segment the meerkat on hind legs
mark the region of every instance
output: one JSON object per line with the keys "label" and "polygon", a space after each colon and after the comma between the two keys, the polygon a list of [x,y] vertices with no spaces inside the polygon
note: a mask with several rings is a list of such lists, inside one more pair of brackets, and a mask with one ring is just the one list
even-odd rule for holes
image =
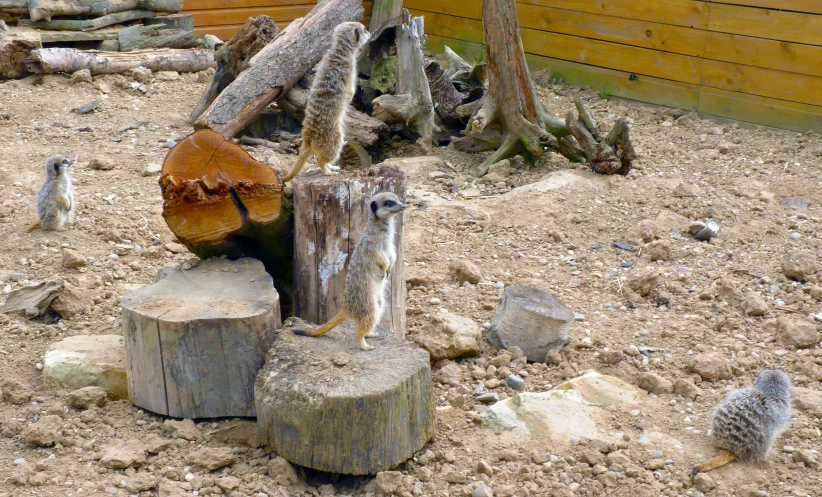
{"label": "meerkat on hind legs", "polygon": [[693,469],[693,474],[709,471],[734,461],[763,463],[774,441],[788,425],[791,416],[790,393],[792,386],[789,377],[781,370],[763,370],[759,375],[753,387],[742,388],[730,394],[715,410],[712,419],[712,437],[714,445],[722,451],[717,457]]}
{"label": "meerkat on hind legs", "polygon": [[45,163],[46,179],[36,198],[36,203],[39,221],[28,227],[27,231],[32,231],[38,227],[47,230],[63,231],[67,225],[73,224],[75,207],[73,185],[68,170],[76,158],[76,154],[72,152],[66,157],[55,155],[48,158]]}
{"label": "meerkat on hind legs", "polygon": [[336,174],[340,168],[334,165],[338,158],[345,143],[343,122],[346,110],[356,91],[357,75],[356,61],[360,49],[369,40],[370,35],[364,26],[357,22],[345,22],[337,26],[334,31],[332,45],[320,63],[309,94],[302,126],[302,142],[297,160],[290,173],[283,179],[283,183],[290,181],[298,174],[312,155],[316,155],[318,165],[324,174]]}
{"label": "meerkat on hind legs", "polygon": [[342,309],[325,324],[313,331],[293,330],[295,334],[314,337],[321,336],[348,319],[355,320],[359,345],[362,350],[370,350],[374,347],[366,343],[365,338],[377,336],[376,329],[385,307],[385,299],[384,294],[389,276],[396,261],[397,252],[394,246],[395,230],[395,216],[403,211],[406,207],[395,193],[389,192],[380,192],[369,199],[370,214],[366,226],[351,255],[348,270],[345,277]]}

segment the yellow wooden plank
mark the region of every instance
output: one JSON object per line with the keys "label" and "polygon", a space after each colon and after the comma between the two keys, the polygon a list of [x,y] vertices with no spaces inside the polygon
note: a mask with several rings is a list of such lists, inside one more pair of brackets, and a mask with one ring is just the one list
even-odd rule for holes
{"label": "yellow wooden plank", "polygon": [[802,12],[807,13],[822,14],[822,3],[818,0],[713,0],[714,3],[735,4],[735,5],[766,8],[780,10]]}
{"label": "yellow wooden plank", "polygon": [[[630,72],[648,76],[694,84],[698,84],[700,80],[699,69],[699,58],[607,42],[529,29],[520,29],[525,51],[531,54]],[[425,18],[426,33],[446,37],[454,37],[457,33],[459,38],[469,42],[483,43],[482,21],[428,13]]]}
{"label": "yellow wooden plank", "polygon": [[708,30],[712,31],[784,41],[822,46],[822,16],[733,5],[728,5],[716,3],[712,7]]}
{"label": "yellow wooden plank", "polygon": [[703,87],[700,92],[698,110],[701,115],[710,115],[801,132],[812,130],[822,133],[822,107],[757,96],[717,89]]}
{"label": "yellow wooden plank", "polygon": [[263,14],[268,16],[276,22],[285,21],[291,21],[296,18],[305,16],[313,7],[312,5],[299,5],[297,6],[255,7],[245,8],[236,8],[213,10],[190,10],[186,12],[193,16],[195,26],[201,26],[235,24],[242,24],[246,22],[249,17]]}
{"label": "yellow wooden plank", "polygon": [[[207,34],[213,35],[224,41],[227,41],[239,31],[243,24],[232,24],[230,25],[196,26],[194,30],[197,35],[201,37]],[[275,22],[280,30],[284,29],[291,21],[285,21],[281,22]]]}
{"label": "yellow wooden plank", "polygon": [[229,3],[224,0],[185,0],[184,5],[184,11],[197,10],[216,9],[221,10],[227,8],[262,7],[304,5],[315,5],[317,1],[305,0],[232,0]]}
{"label": "yellow wooden plank", "polygon": [[704,60],[702,66],[702,86],[721,89],[789,101],[814,105],[822,105],[822,77],[805,75],[711,60]]}
{"label": "yellow wooden plank", "polygon": [[481,0],[464,0],[457,2],[453,1],[431,0],[403,0],[403,7],[411,11],[420,11],[461,17],[480,20],[482,19],[482,11]]}
{"label": "yellow wooden plank", "polygon": [[705,47],[705,58],[786,71],[817,76],[822,76],[822,47],[749,37],[745,36],[720,33],[708,32]]}
{"label": "yellow wooden plank", "polygon": [[[698,85],[682,83],[649,77],[642,77],[632,81],[628,72],[602,68],[535,55],[527,54],[526,59],[532,71],[544,68],[550,69],[554,75],[570,85],[591,88],[609,95],[671,107],[696,110],[698,101]],[[441,53],[446,45],[458,52],[469,60],[481,60],[485,50],[483,45],[445,37],[432,35],[427,37],[426,49],[436,53]]]}
{"label": "yellow wooden plank", "polygon": [[624,18],[649,21],[680,26],[703,29],[707,26],[710,2],[706,1],[686,0],[635,0],[631,1],[621,0],[518,0],[518,3],[537,5]]}

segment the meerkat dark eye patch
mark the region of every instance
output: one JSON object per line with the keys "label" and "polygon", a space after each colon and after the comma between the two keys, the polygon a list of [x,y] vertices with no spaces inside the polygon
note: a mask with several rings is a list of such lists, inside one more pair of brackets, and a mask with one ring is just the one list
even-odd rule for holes
{"label": "meerkat dark eye patch", "polygon": [[53,167],[55,171],[55,172],[59,172],[60,163],[59,165],[59,163],[55,163],[53,166]]}
{"label": "meerkat dark eye patch", "polygon": [[376,201],[372,201],[370,205],[371,210],[375,215],[378,209],[378,205]]}
{"label": "meerkat dark eye patch", "polygon": [[385,206],[390,208],[396,205],[394,201],[389,200],[385,202]]}
{"label": "meerkat dark eye patch", "polygon": [[358,42],[360,41],[361,35],[359,29],[355,29],[354,31],[355,41]]}

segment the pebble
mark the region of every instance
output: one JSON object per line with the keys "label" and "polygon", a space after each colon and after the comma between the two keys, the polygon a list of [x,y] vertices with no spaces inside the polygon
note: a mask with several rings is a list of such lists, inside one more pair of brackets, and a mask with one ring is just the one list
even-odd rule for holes
{"label": "pebble", "polygon": [[785,445],[784,447],[783,445],[782,451],[786,453],[792,453],[795,451],[794,447],[789,445]]}
{"label": "pebble", "polygon": [[793,232],[790,234],[790,238],[794,240],[797,240],[801,238],[801,234],[797,232]]}
{"label": "pebble", "polygon": [[578,313],[574,313],[574,320],[580,322],[585,320],[585,318],[584,314]]}
{"label": "pebble", "polygon": [[108,259],[112,261],[115,261],[119,259],[119,257],[117,254],[113,253],[112,253],[108,255]]}
{"label": "pebble", "polygon": [[501,281],[497,281],[495,285],[495,288],[500,289],[504,289],[505,284]]}
{"label": "pebble", "polygon": [[474,489],[472,493],[472,497],[493,497],[493,493],[491,489],[487,486],[483,484],[481,484]]}
{"label": "pebble", "polygon": [[522,391],[525,387],[525,383],[523,379],[519,376],[515,374],[511,374],[507,376],[506,375],[505,380],[511,388],[517,391]]}
{"label": "pebble", "polygon": [[429,302],[434,305],[442,303],[440,299],[435,297],[436,298],[431,298]]}
{"label": "pebble", "polygon": [[23,458],[18,458],[17,460],[16,458],[13,462],[14,465],[21,465],[26,463],[26,460]]}
{"label": "pebble", "polygon": [[172,149],[177,143],[176,141],[172,139],[168,139],[165,143],[164,146],[166,148]]}
{"label": "pebble", "polygon": [[184,478],[187,482],[190,482],[194,480],[195,476],[193,473],[187,473]]}
{"label": "pebble", "polygon": [[484,393],[478,396],[477,396],[476,400],[481,403],[488,404],[493,404],[499,401],[499,394],[492,392],[487,392],[489,393]]}

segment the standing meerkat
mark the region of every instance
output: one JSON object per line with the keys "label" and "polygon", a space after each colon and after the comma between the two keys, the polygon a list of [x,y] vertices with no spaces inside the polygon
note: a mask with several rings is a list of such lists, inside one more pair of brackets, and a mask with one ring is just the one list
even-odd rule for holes
{"label": "standing meerkat", "polygon": [[348,319],[355,320],[359,345],[362,350],[370,350],[374,347],[366,343],[365,338],[376,336],[375,329],[382,316],[385,305],[384,293],[387,282],[396,260],[394,217],[406,208],[396,194],[389,192],[380,192],[369,199],[370,214],[368,222],[350,257],[350,261],[344,284],[344,294],[342,310],[333,317],[325,324],[313,331],[294,330],[295,334],[314,337],[321,336]]}
{"label": "standing meerkat", "polygon": [[712,437],[714,445],[722,451],[719,456],[693,469],[694,474],[709,471],[736,460],[760,463],[764,462],[773,443],[788,425],[791,416],[790,395],[792,385],[788,376],[780,370],[762,370],[753,386],[739,389],[730,394],[714,411],[712,421]]}
{"label": "standing meerkat", "polygon": [[39,227],[46,230],[64,230],[67,225],[73,223],[75,208],[73,186],[68,170],[74,161],[75,156],[73,152],[67,157],[56,155],[50,157],[45,161],[46,179],[37,195],[36,202],[39,221],[27,228],[29,232]]}
{"label": "standing meerkat", "polygon": [[339,171],[339,167],[333,165],[338,159],[344,144],[344,127],[343,123],[346,110],[356,91],[357,75],[356,63],[359,50],[369,39],[370,35],[364,26],[357,22],[344,22],[334,29],[332,45],[321,61],[310,90],[302,126],[302,142],[297,160],[290,173],[283,179],[283,183],[290,181],[298,174],[312,155],[316,155],[317,162],[324,174],[333,174]]}

